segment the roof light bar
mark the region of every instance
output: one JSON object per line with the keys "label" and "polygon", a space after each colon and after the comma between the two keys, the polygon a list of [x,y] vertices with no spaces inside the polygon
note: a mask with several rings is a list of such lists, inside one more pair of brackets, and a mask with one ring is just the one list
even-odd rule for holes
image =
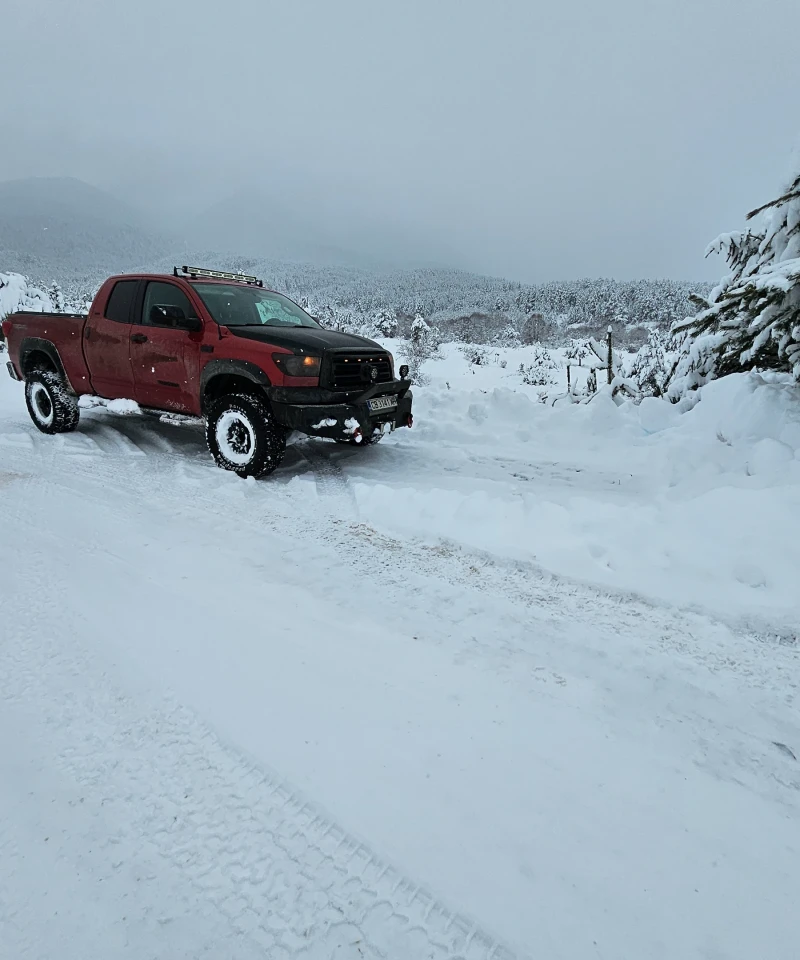
{"label": "roof light bar", "polygon": [[[239,273],[215,270],[196,267],[182,266],[180,270],[182,274],[195,279],[202,277],[235,281],[263,287],[263,282],[254,276],[251,276]],[[178,277],[179,273],[179,267],[174,267],[174,275]]]}

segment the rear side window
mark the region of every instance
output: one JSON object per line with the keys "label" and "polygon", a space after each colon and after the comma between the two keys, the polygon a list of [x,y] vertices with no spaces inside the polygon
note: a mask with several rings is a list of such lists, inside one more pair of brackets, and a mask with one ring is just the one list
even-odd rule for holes
{"label": "rear side window", "polygon": [[123,280],[116,283],[109,298],[105,312],[106,318],[121,323],[131,323],[131,310],[138,283],[136,280]]}

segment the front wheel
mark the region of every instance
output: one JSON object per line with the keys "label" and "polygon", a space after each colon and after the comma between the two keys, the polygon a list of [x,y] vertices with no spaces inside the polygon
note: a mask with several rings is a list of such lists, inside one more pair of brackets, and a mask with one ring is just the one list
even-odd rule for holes
{"label": "front wheel", "polygon": [[26,377],[25,388],[26,405],[33,422],[40,431],[46,434],[54,434],[74,431],[78,424],[80,415],[77,397],[70,393],[62,377],[53,370],[35,370]]}
{"label": "front wheel", "polygon": [[209,449],[217,465],[242,477],[261,477],[273,472],[282,461],[286,446],[286,432],[275,420],[265,401],[256,396],[244,394],[232,394],[220,398],[211,403],[206,422],[206,438]]}

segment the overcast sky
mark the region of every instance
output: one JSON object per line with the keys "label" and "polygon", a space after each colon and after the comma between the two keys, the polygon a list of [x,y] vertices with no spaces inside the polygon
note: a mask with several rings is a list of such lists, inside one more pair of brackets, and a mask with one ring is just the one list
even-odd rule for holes
{"label": "overcast sky", "polygon": [[258,186],[349,249],[374,243],[403,258],[418,256],[525,281],[590,276],[703,278],[719,276],[723,265],[702,260],[704,247],[718,232],[739,227],[747,210],[771,198],[788,176],[800,134],[800,0],[290,0],[135,0],[3,0],[0,65],[0,178],[71,175],[166,212],[220,199],[233,190]]}

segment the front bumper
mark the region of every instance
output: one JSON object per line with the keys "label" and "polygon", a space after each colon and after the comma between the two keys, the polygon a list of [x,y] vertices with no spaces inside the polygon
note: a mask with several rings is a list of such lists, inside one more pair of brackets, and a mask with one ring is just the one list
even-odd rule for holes
{"label": "front bumper", "polygon": [[[371,388],[350,402],[334,404],[296,404],[272,401],[273,412],[278,422],[291,430],[296,430],[308,435],[332,439],[353,439],[359,436],[369,438],[377,431],[411,425],[412,397],[408,381],[396,381],[391,384],[383,384]],[[370,411],[369,400],[379,396],[395,396],[397,405],[387,410]]]}

